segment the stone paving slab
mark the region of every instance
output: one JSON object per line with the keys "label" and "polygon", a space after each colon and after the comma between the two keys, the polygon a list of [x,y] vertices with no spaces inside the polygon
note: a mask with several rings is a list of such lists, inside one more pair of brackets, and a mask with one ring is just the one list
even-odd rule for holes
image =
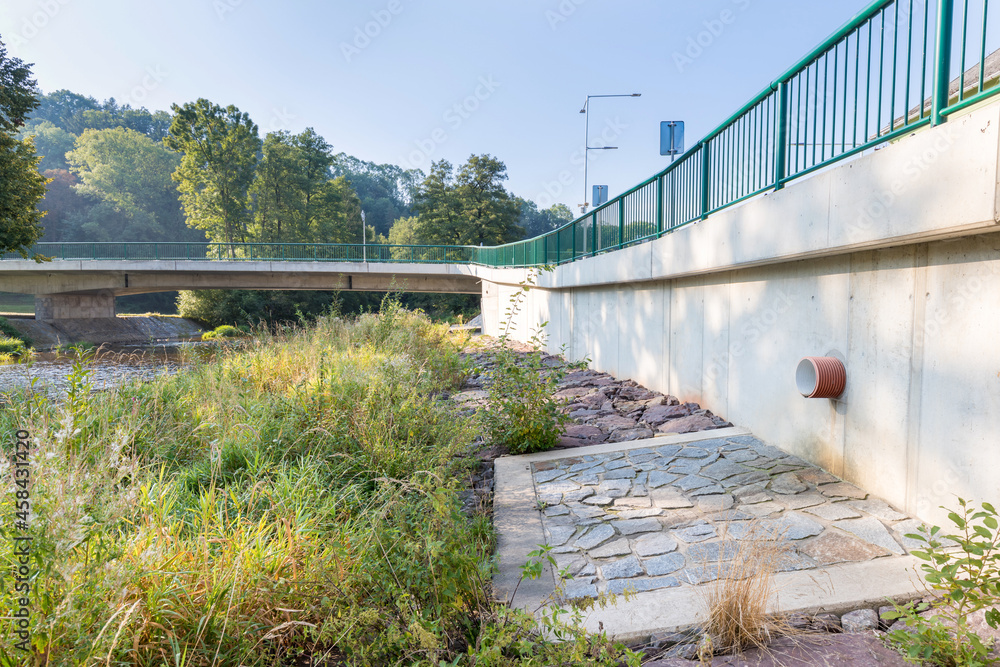
{"label": "stone paving slab", "polygon": [[639,639],[653,632],[670,631],[698,623],[704,614],[705,585],[722,577],[746,539],[777,539],[786,547],[776,579],[780,612],[844,611],[884,600],[914,598],[922,591],[903,536],[918,522],[855,486],[756,438],[744,428],[723,429],[497,459],[494,521],[499,537],[500,570],[494,581],[498,596],[509,600],[530,552],[547,543],[565,579],[549,566],[540,580],[520,582],[513,604],[534,610],[560,586],[563,599],[635,592],[633,600],[619,599],[613,607],[591,610],[584,625],[595,630],[601,622],[611,635],[623,639]]}

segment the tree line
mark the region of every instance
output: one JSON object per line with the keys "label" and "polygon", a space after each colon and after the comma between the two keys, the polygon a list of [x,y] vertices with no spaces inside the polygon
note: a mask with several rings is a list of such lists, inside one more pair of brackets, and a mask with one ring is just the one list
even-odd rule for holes
{"label": "tree line", "polygon": [[232,105],[224,107],[205,99],[172,107],[171,113],[122,105],[112,99],[102,102],[65,89],[37,96],[38,105],[18,130],[18,139],[32,142],[39,158],[38,169],[48,182],[41,202],[43,241],[170,241],[359,243],[362,239],[361,211],[365,211],[366,240],[371,243],[498,245],[549,231],[573,218],[564,204],[544,209],[505,190],[506,166],[491,155],[473,155],[457,169],[444,159],[432,165],[430,173],[366,161],[344,153],[335,154],[330,143],[310,127],[297,135],[281,129],[262,136],[250,116]]}

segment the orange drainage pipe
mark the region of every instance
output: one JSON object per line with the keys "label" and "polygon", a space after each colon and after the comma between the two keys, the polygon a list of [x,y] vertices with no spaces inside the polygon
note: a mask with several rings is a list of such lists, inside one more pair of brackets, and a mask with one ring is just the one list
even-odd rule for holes
{"label": "orange drainage pipe", "polygon": [[843,393],[846,383],[846,369],[841,361],[833,357],[805,357],[799,363],[796,370],[796,383],[798,390],[805,398],[837,398]]}

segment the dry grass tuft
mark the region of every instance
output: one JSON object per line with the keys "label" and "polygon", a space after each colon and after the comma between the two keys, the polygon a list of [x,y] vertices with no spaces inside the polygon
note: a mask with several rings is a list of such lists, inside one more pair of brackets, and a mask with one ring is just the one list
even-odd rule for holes
{"label": "dry grass tuft", "polygon": [[758,521],[750,523],[747,531],[738,542],[738,550],[732,560],[718,562],[719,579],[704,588],[709,615],[704,632],[709,636],[713,653],[737,652],[750,647],[764,648],[774,638],[788,632],[788,624],[768,613],[775,592],[774,575],[790,552],[790,546],[779,533]]}

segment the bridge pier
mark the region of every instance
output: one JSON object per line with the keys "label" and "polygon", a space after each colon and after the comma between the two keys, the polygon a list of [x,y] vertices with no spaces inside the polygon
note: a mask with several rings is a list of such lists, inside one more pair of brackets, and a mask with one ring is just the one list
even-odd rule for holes
{"label": "bridge pier", "polygon": [[115,297],[111,292],[94,294],[43,294],[35,295],[35,319],[41,321],[49,321],[67,319],[79,319],[112,318],[116,317]]}

